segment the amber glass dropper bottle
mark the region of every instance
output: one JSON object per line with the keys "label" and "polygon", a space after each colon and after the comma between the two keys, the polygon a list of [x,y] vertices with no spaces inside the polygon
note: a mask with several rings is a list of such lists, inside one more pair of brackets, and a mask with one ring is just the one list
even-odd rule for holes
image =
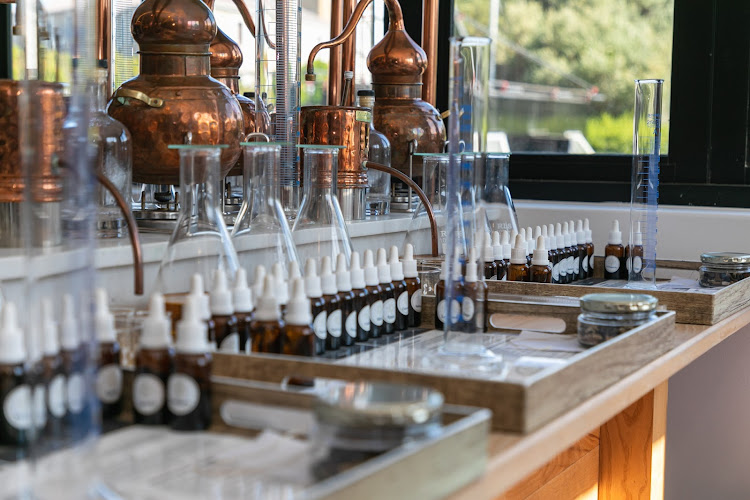
{"label": "amber glass dropper bottle", "polygon": [[262,294],[258,300],[256,309],[251,327],[252,352],[259,353],[280,353],[280,347],[281,330],[283,326],[281,315],[274,290],[276,282],[272,274],[265,277],[264,289]]}
{"label": "amber glass dropper bottle", "polygon": [[198,310],[199,317],[206,323],[208,334],[208,340],[211,351],[216,351],[215,323],[213,321],[210,308],[210,302],[209,295],[205,293],[204,283],[202,275],[196,273],[191,276],[191,289],[189,295],[195,297],[199,309]]}
{"label": "amber glass dropper bottle", "polygon": [[513,248],[508,273],[508,281],[528,281],[529,277],[529,268],[527,261],[526,243],[523,238],[523,234],[519,234],[516,238],[515,244]]}
{"label": "amber glass dropper bottle", "polygon": [[545,245],[544,237],[540,235],[537,239],[536,246],[532,260],[532,265],[530,269],[530,281],[538,283],[551,283],[552,269],[549,263],[549,255]]}
{"label": "amber glass dropper bottle", "polygon": [[61,354],[66,381],[66,397],[67,409],[65,419],[65,428],[66,434],[76,440],[86,435],[91,424],[90,406],[86,391],[85,372],[87,361],[87,353],[85,344],[80,337],[81,331],[75,312],[75,303],[72,295],[66,293],[63,298],[62,318],[60,332]]}
{"label": "amber glass dropper bottle", "polygon": [[588,258],[588,272],[587,276],[590,278],[594,276],[594,253],[595,248],[593,243],[592,232],[589,225],[589,220],[587,217],[584,221],[584,226],[586,247],[586,251]]}
{"label": "amber glass dropper bottle", "polygon": [[383,303],[383,325],[385,334],[391,334],[395,332],[396,312],[396,304],[395,289],[392,282],[390,270],[390,265],[388,264],[386,250],[383,248],[379,248],[377,254],[377,265],[378,277],[381,288],[381,296]]}
{"label": "amber glass dropper bottle", "polygon": [[608,243],[605,249],[605,279],[627,279],[627,270],[624,264],[625,258],[625,250],[622,244],[622,234],[619,228],[619,220],[614,220],[609,234]]}
{"label": "amber glass dropper bottle", "polygon": [[505,277],[506,269],[505,264],[503,258],[503,247],[501,238],[501,234],[498,230],[492,233],[492,243],[493,257],[496,267],[497,271],[496,280],[503,280]]}
{"label": "amber glass dropper bottle", "polygon": [[237,317],[234,313],[234,307],[231,290],[229,288],[226,274],[223,269],[217,269],[214,274],[214,285],[210,293],[210,300],[211,318],[214,324],[215,338],[218,349],[225,352],[232,353],[240,353],[240,346],[239,323]]}
{"label": "amber glass dropper bottle", "polygon": [[313,320],[312,321],[313,330],[315,335],[315,347],[314,351],[316,355],[320,355],[324,353],[326,348],[327,324],[327,314],[325,301],[323,299],[323,295],[320,278],[317,274],[316,263],[314,259],[308,258],[305,264],[305,277],[304,281],[306,294],[310,301],[311,312]]}
{"label": "amber glass dropper bottle", "polygon": [[177,326],[177,338],[173,370],[169,378],[167,388],[167,405],[172,416],[170,428],[186,431],[207,429],[211,425],[212,409],[211,401],[212,395],[210,376],[212,369],[212,357],[209,344],[207,327],[200,315],[201,305],[195,297],[189,296],[183,306],[182,317]]}
{"label": "amber glass dropper bottle", "polygon": [[370,338],[371,324],[369,297],[365,278],[365,274],[360,264],[360,254],[353,251],[351,259],[351,277],[354,296],[354,309],[357,313],[357,342],[365,342]]}
{"label": "amber glass dropper bottle", "polygon": [[25,364],[26,360],[26,350],[24,346],[24,335],[18,324],[16,307],[14,303],[8,302],[3,306],[2,323],[0,331],[0,445],[16,448],[26,447],[34,435],[32,404],[32,390],[28,383],[28,375]]}
{"label": "amber glass dropper bottle", "polygon": [[327,351],[333,351],[339,349],[341,345],[342,327],[343,325],[342,314],[336,281],[336,277],[332,272],[332,264],[330,256],[324,256],[321,261],[321,269],[320,276],[324,301],[327,313],[326,325],[327,323],[326,348]]}
{"label": "amber glass dropper bottle", "polygon": [[96,378],[96,393],[101,405],[103,419],[116,419],[122,411],[123,401],[123,375],[120,363],[120,347],[116,337],[114,318],[109,309],[107,293],[105,289],[99,287],[95,292],[95,325],[99,351],[98,362],[98,368]]}
{"label": "amber glass dropper bottle", "polygon": [[378,338],[382,336],[384,332],[382,290],[378,276],[378,271],[374,264],[373,254],[371,250],[367,249],[364,254],[364,263],[365,281],[367,286],[368,298],[370,309],[371,327],[370,338]]}
{"label": "amber glass dropper bottle", "polygon": [[408,328],[415,328],[420,326],[421,322],[422,298],[422,287],[418,272],[417,262],[414,258],[414,250],[411,244],[405,244],[403,264],[404,275],[407,287],[409,305],[408,324]]}
{"label": "amber glass dropper bottle", "polygon": [[64,374],[60,352],[58,324],[54,319],[54,310],[51,300],[45,297],[41,303],[43,342],[43,358],[44,378],[47,382],[46,399],[47,419],[44,433],[45,437],[50,439],[54,442],[63,438],[63,418],[66,412],[65,401],[66,380]]}
{"label": "amber glass dropper bottle", "polygon": [[252,291],[248,286],[246,272],[244,268],[240,267],[237,272],[234,286],[232,290],[232,297],[235,314],[237,318],[237,327],[239,342],[239,353],[245,353],[249,351],[248,344],[250,323],[252,322],[252,313],[254,309]]}
{"label": "amber glass dropper bottle", "polygon": [[311,311],[310,301],[305,294],[304,281],[300,278],[295,278],[292,282],[292,294],[286,312],[284,325],[281,336],[281,354],[311,357],[315,355],[315,334],[312,325],[313,318]]}
{"label": "amber glass dropper bottle", "polygon": [[351,346],[356,342],[357,330],[357,314],[354,308],[354,294],[352,290],[351,274],[347,267],[346,256],[342,252],[337,256],[336,275],[336,284],[338,291],[339,301],[342,317],[342,325],[341,344],[344,346]]}
{"label": "amber glass dropper bottle", "polygon": [[395,329],[397,333],[406,329],[408,325],[409,304],[408,301],[408,291],[403,270],[403,264],[399,259],[397,246],[392,246],[390,249],[389,261],[392,283],[394,287],[394,294],[396,298],[396,316]]}

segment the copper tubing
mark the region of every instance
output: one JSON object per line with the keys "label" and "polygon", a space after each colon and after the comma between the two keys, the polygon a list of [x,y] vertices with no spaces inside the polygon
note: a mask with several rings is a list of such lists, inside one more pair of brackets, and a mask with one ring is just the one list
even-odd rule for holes
{"label": "copper tubing", "polygon": [[438,249],[438,230],[433,209],[430,202],[421,188],[407,175],[391,167],[373,162],[369,161],[365,161],[363,165],[367,168],[383,172],[392,175],[406,184],[415,192],[424,206],[430,223],[431,238],[432,256],[436,258],[439,254]]}
{"label": "copper tubing", "polygon": [[143,295],[144,291],[143,266],[142,248],[139,237],[139,233],[136,221],[129,206],[115,186],[99,171],[95,172],[96,180],[105,188],[109,191],[111,195],[115,198],[116,202],[127,222],[134,263],[134,293],[137,295]]}
{"label": "copper tubing", "polygon": [[[350,71],[354,74],[355,73],[356,41],[356,37],[354,33],[356,32],[356,24],[352,34],[344,43],[342,51],[343,72]],[[344,0],[344,19],[349,19],[356,7],[356,0]],[[354,94],[353,89],[346,98],[346,102],[343,102],[342,105],[347,106],[354,106]]]}
{"label": "copper tubing", "polygon": [[[336,105],[340,102],[342,79],[342,48],[338,46],[331,46],[330,51],[328,90],[328,105]],[[343,0],[331,0],[331,30],[330,35],[333,40],[343,29]],[[313,76],[305,78],[309,81],[314,81],[315,77],[313,63],[308,60],[308,66],[307,73]]]}
{"label": "copper tubing", "polygon": [[434,106],[436,97],[437,69],[438,24],[439,14],[439,0],[423,0],[423,20],[421,45],[426,54],[427,62],[427,67],[423,76],[422,99],[430,104]]}

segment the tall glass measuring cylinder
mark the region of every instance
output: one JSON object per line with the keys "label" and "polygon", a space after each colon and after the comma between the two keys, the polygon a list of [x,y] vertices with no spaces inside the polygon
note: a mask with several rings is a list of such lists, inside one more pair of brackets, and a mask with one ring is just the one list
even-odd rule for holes
{"label": "tall glass measuring cylinder", "polygon": [[[281,144],[279,181],[282,206],[289,219],[295,219],[299,208],[300,162],[296,145],[299,141],[300,85],[300,0],[256,0],[257,23],[256,32],[256,86],[255,99],[256,109],[259,115],[267,108],[271,115],[273,140]],[[255,120],[263,119],[260,115]]]}
{"label": "tall glass measuring cylinder", "polygon": [[[659,79],[635,80],[635,98],[633,148],[633,162],[631,186],[630,237],[629,249],[630,263],[628,277],[628,288],[656,288],[656,270],[657,220],[661,132],[662,91],[663,80]],[[637,228],[640,222],[643,255],[640,263],[635,246]]]}

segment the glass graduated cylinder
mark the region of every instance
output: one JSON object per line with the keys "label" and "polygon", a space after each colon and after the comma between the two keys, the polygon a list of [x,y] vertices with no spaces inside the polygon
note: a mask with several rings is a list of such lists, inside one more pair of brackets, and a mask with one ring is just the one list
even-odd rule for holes
{"label": "glass graduated cylinder", "polygon": [[241,265],[251,272],[258,265],[262,265],[269,270],[275,262],[282,262],[288,270],[290,262],[298,260],[296,249],[290,228],[280,198],[280,159],[281,145],[261,142],[243,143],[244,165],[244,199],[236,222],[232,231],[232,238]]}
{"label": "glass graduated cylinder", "polygon": [[214,146],[182,145],[172,145],[170,149],[178,149],[180,157],[180,213],[160,266],[153,290],[170,295],[189,292],[191,276],[195,273],[201,274],[205,284],[213,282],[214,272],[218,269],[223,269],[232,281],[238,267],[237,255],[223,218],[221,199],[220,147]]}
{"label": "glass graduated cylinder", "polygon": [[304,152],[304,180],[303,185],[304,195],[300,209],[292,231],[300,262],[305,262],[309,257],[318,260],[327,255],[335,262],[338,254],[343,253],[346,257],[347,265],[349,265],[352,251],[352,246],[344,218],[335,193],[338,153],[343,146],[322,146],[300,145]]}
{"label": "glass graduated cylinder", "polygon": [[631,198],[629,255],[634,255],[633,244],[636,240],[636,229],[640,223],[641,232],[638,239],[642,240],[643,256],[641,265],[634,264],[629,266],[628,279],[628,288],[656,288],[656,260],[659,174],[660,166],[662,94],[663,80],[635,80],[635,97],[633,147],[633,162],[631,184]]}

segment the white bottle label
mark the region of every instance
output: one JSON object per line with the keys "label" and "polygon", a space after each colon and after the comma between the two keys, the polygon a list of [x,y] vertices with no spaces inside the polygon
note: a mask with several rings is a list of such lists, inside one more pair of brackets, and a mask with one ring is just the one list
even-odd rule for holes
{"label": "white bottle label", "polygon": [[370,305],[366,305],[359,311],[358,318],[358,323],[360,328],[365,331],[369,333],[371,325],[370,310]]}
{"label": "white bottle label", "polygon": [[46,424],[47,417],[46,396],[46,389],[44,385],[40,384],[33,388],[33,400],[34,422],[36,428],[38,429],[43,428]]}
{"label": "white bottle label", "polygon": [[326,311],[321,311],[316,317],[313,322],[313,329],[317,337],[322,340],[325,340],[327,333],[327,315]]}
{"label": "white bottle label", "polygon": [[552,272],[552,278],[554,282],[555,282],[559,281],[560,271],[560,265],[561,264],[557,263],[553,265]]}
{"label": "white bottle label", "polygon": [[142,415],[148,416],[156,413],[163,408],[165,400],[165,390],[164,385],[161,379],[153,374],[144,373],[136,375],[133,386],[133,403],[136,410]]}
{"label": "white bottle label", "polygon": [[408,296],[408,292],[404,290],[399,296],[397,301],[397,305],[398,311],[402,316],[408,316],[409,301]]}
{"label": "white bottle label", "polygon": [[97,396],[102,403],[115,403],[120,397],[122,393],[123,377],[121,368],[115,364],[110,364],[101,368],[97,374],[96,381],[96,392]]}
{"label": "white bottle label", "polygon": [[70,413],[77,414],[83,410],[84,404],[84,389],[85,387],[83,375],[79,373],[74,373],[67,380],[66,394],[67,406]]}
{"label": "white bottle label", "polygon": [[462,307],[458,300],[453,299],[451,306],[452,323],[455,324],[460,320],[462,312]]}
{"label": "white bottle label", "polygon": [[411,306],[413,310],[417,312],[421,312],[422,308],[422,290],[418,289],[412,294],[411,301]]}
{"label": "white bottle label", "polygon": [[574,274],[578,274],[580,270],[580,259],[579,257],[575,257],[573,266],[574,265],[573,270],[574,268]]}
{"label": "white bottle label", "polygon": [[370,313],[371,317],[371,322],[375,325],[380,327],[383,323],[383,310],[384,308],[383,303],[380,299],[371,305]]}
{"label": "white bottle label", "polygon": [[441,300],[438,304],[436,310],[436,314],[438,319],[441,323],[445,323],[446,313],[446,305],[445,300]]}
{"label": "white bottle label", "polygon": [[589,259],[589,269],[593,270],[592,271],[592,273],[595,268],[594,267],[594,255],[592,254]]}
{"label": "white bottle label", "polygon": [[620,259],[613,255],[608,255],[605,260],[605,268],[608,273],[615,273],[619,270],[620,266]]}
{"label": "white bottle label", "polygon": [[330,335],[337,338],[341,336],[342,330],[342,314],[340,309],[335,309],[327,318],[327,330]]}
{"label": "white bottle label", "polygon": [[51,414],[56,418],[61,418],[65,415],[66,407],[65,395],[66,385],[65,377],[61,374],[59,374],[54,377],[50,383],[48,391],[48,397],[47,404]]}
{"label": "white bottle label", "polygon": [[174,415],[181,416],[189,414],[197,408],[200,400],[200,388],[197,382],[190,376],[181,373],[177,373],[170,376],[168,380],[167,391],[167,404],[169,409]]}
{"label": "white bottle label", "polygon": [[642,262],[642,258],[639,256],[634,256],[633,259],[633,272],[637,273],[641,272],[643,267]]}
{"label": "white bottle label", "polygon": [[352,338],[356,338],[357,332],[357,314],[353,310],[347,317],[345,324],[346,333]]}
{"label": "white bottle label", "polygon": [[224,352],[235,353],[239,352],[239,333],[232,333],[224,338],[221,342],[219,346],[219,350]]}
{"label": "white bottle label", "polygon": [[462,310],[463,320],[467,322],[472,320],[475,312],[475,305],[473,301],[470,297],[464,297],[462,305]]}
{"label": "white bottle label", "polygon": [[384,303],[384,313],[383,311],[384,322],[390,324],[394,324],[396,320],[396,300],[392,298],[388,298]]}
{"label": "white bottle label", "polygon": [[22,385],[12,389],[3,402],[3,410],[5,418],[9,425],[18,430],[27,430],[32,428],[32,393],[31,388],[27,385]]}
{"label": "white bottle label", "polygon": [[577,272],[574,267],[574,259],[572,256],[567,258],[567,274],[575,275]]}
{"label": "white bottle label", "polygon": [[581,261],[581,263],[583,270],[584,273],[588,273],[588,266],[589,260],[588,256],[584,256]]}

